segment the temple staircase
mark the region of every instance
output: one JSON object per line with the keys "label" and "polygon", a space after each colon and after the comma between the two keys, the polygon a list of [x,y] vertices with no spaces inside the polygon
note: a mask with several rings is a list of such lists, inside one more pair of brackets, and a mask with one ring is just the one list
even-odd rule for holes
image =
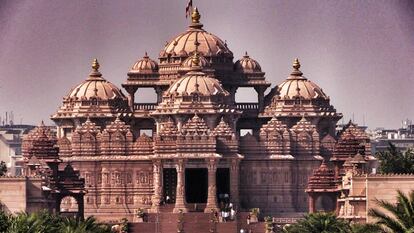
{"label": "temple staircase", "polygon": [[148,214],[148,222],[140,223],[129,223],[129,233],[176,233],[174,232],[182,233],[238,233],[238,227],[237,220],[235,221],[219,223],[211,221],[211,214],[200,212],[192,212],[181,214],[174,213],[170,212],[162,212],[158,213],[152,213]]}

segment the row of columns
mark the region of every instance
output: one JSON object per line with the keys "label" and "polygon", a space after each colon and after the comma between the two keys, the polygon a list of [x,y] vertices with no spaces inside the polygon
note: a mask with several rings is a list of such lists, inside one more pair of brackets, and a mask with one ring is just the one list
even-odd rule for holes
{"label": "row of columns", "polygon": [[[214,158],[206,159],[208,172],[208,190],[207,203],[204,212],[208,213],[219,210],[218,206],[216,192],[217,194],[216,179],[217,164],[218,160]],[[177,180],[175,204],[173,211],[173,213],[188,212],[188,208],[186,207],[185,194],[185,159],[178,159],[176,162]],[[153,195],[151,212],[159,212],[161,203],[163,196],[163,183],[162,178],[163,176],[162,171],[163,169],[162,160],[155,160],[153,163],[154,195]],[[234,207],[238,209],[239,197],[239,161],[235,159],[231,161],[230,172],[230,194]]]}

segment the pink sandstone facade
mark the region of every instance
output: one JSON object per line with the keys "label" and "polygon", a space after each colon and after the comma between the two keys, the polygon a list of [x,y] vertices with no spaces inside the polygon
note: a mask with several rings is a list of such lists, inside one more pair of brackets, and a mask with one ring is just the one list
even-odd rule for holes
{"label": "pink sandstone facade", "polygon": [[[350,122],[338,135],[335,130],[337,122],[342,116],[330,103],[330,98],[320,87],[305,77],[300,70],[301,64],[295,58],[292,73],[265,96],[265,92],[271,85],[266,79],[259,63],[247,54],[235,62],[233,55],[227,44],[218,37],[204,30],[199,13],[196,8],[192,14],[192,21],[187,30],[170,40],[161,51],[157,62],[149,58],[147,54],[133,65],[122,85],[127,95],[100,74],[98,60],[94,60],[89,76],[65,95],[61,107],[50,117],[57,124],[57,133],[46,136],[57,149],[60,169],[67,163],[74,167],[85,181],[86,192],[83,200],[85,215],[95,215],[99,220],[116,221],[124,217],[133,220],[136,211],[143,209],[149,213],[198,211],[208,213],[219,208],[222,201],[227,198],[238,211],[247,211],[252,208],[259,208],[263,214],[279,217],[297,216],[307,211],[340,209],[336,201],[341,197],[340,182],[346,171],[346,162],[349,158],[362,157],[367,169],[371,166],[370,143],[366,133]],[[237,103],[235,96],[237,89],[242,87],[253,88],[257,93],[257,103]],[[152,88],[158,96],[155,103],[137,103],[134,96],[143,88]],[[31,161],[33,144],[29,135],[24,146],[25,161]],[[71,202],[64,202],[61,207],[70,208]],[[249,131],[244,136],[240,133],[245,130]]]}

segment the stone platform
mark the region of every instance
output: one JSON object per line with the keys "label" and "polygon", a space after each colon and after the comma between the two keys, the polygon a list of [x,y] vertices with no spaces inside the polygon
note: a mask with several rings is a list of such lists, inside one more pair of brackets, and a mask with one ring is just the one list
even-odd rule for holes
{"label": "stone platform", "polygon": [[148,222],[140,223],[129,223],[129,233],[173,233],[177,232],[194,233],[238,233],[240,229],[251,230],[256,233],[265,233],[265,227],[263,222],[256,223],[248,225],[246,223],[247,212],[239,213],[236,220],[227,222],[212,222],[210,214],[199,212],[191,212],[180,215],[175,213],[166,213],[148,214]]}

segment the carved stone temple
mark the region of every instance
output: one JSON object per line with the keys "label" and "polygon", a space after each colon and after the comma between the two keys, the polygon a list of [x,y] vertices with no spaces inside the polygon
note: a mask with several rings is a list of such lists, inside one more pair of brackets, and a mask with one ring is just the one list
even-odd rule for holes
{"label": "carved stone temple", "polygon": [[[304,76],[300,69],[301,65],[298,59],[294,60],[291,73],[268,92],[270,85],[259,63],[247,54],[239,59],[235,59],[227,43],[203,28],[197,8],[192,12],[192,22],[187,29],[169,41],[160,51],[157,63],[146,54],[132,65],[122,86],[122,91],[100,72],[100,66],[97,60],[93,61],[92,70],[80,84],[74,87],[64,96],[62,106],[50,117],[57,125],[56,145],[62,164],[70,163],[85,180],[84,212],[86,216],[93,215],[102,220],[117,220],[126,217],[132,220],[135,212],[141,208],[151,213],[166,211],[175,213],[192,211],[207,212],[218,209],[223,198],[232,203],[237,210],[248,211],[252,208],[259,208],[263,214],[277,216],[308,212],[310,200],[314,209],[313,197],[335,185],[343,169],[343,163],[350,155],[342,156],[347,150],[357,151],[361,146],[359,141],[347,140],[345,133],[336,135],[337,121],[343,117],[330,103],[330,98],[320,87]],[[235,96],[238,88],[253,88],[257,93],[257,103],[237,103]],[[317,181],[311,180],[314,188],[308,186],[308,179],[324,160],[335,163],[335,169],[330,171],[325,162],[317,173],[322,179],[331,176],[320,190]],[[158,98],[152,103],[142,103],[134,97],[144,88],[152,88]],[[335,204],[321,201],[315,204],[329,209]],[[336,191],[328,192],[331,197],[337,195]],[[307,192],[312,194],[309,200]]]}

